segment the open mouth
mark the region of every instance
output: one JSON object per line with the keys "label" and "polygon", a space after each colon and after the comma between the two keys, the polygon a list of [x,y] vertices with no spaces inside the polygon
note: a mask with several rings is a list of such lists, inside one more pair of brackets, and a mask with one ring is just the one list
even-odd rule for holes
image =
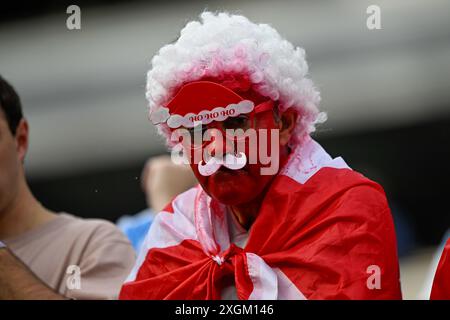
{"label": "open mouth", "polygon": [[238,170],[232,170],[224,166],[221,166],[218,170],[218,172],[222,172],[229,173],[237,171]]}
{"label": "open mouth", "polygon": [[218,170],[217,172],[229,173],[233,174],[232,173],[244,172],[248,172],[248,169],[246,164],[243,168],[239,169],[230,169],[224,166],[221,166]]}

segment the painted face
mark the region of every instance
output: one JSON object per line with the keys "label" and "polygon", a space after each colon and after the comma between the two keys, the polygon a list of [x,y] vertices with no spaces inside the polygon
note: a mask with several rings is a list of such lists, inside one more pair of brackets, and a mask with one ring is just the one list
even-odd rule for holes
{"label": "painted face", "polygon": [[[248,202],[260,195],[272,180],[278,171],[273,174],[262,174],[262,168],[268,166],[263,164],[260,158],[256,157],[256,161],[250,161],[254,156],[259,154],[261,148],[267,148],[267,154],[270,155],[274,152],[273,147],[280,148],[279,143],[272,143],[270,135],[270,130],[278,130],[279,126],[275,121],[272,110],[268,110],[254,115],[253,124],[249,129],[253,129],[256,136],[257,143],[250,143],[250,135],[238,140],[224,134],[220,135],[221,141],[212,137],[212,142],[194,150],[191,154],[190,165],[196,177],[203,188],[211,197],[226,205],[236,205]],[[223,165],[215,172],[207,177],[199,172],[199,165],[194,162],[195,153],[202,153],[196,158],[208,156],[214,156],[227,153],[237,155],[238,143],[242,142],[244,147],[240,149],[245,154],[246,162],[245,166],[236,170],[230,169]],[[212,123],[210,127],[214,128],[223,126],[223,123]],[[277,159],[271,159],[280,162],[280,150],[276,151]],[[269,133],[266,136],[259,134],[260,130],[265,130]],[[239,123],[243,121],[231,119],[228,122],[234,121]]]}
{"label": "painted face", "polygon": [[244,97],[221,85],[208,81],[200,81],[190,83],[182,87],[166,107],[151,115],[154,124],[164,122],[171,128],[172,136],[177,135],[182,131],[188,134],[183,137],[181,145],[195,175],[205,191],[212,197],[227,205],[234,205],[246,203],[260,195],[277,173],[280,166],[279,121],[275,120],[274,109],[274,102],[264,97],[257,99],[252,96]]}

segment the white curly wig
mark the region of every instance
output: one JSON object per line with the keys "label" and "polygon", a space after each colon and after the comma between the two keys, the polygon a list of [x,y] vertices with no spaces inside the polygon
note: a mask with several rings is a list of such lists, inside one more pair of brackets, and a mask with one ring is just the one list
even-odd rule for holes
{"label": "white curly wig", "polygon": [[[163,46],[152,60],[152,67],[147,76],[146,97],[149,102],[150,114],[167,104],[181,86],[186,83],[202,79],[214,79],[223,84],[236,87],[236,81],[229,81],[230,77],[240,83],[240,90],[251,90],[262,96],[278,102],[279,111],[282,112],[289,108],[295,108],[299,116],[290,143],[293,148],[315,129],[315,124],[326,121],[326,114],[319,112],[320,95],[311,80],[307,78],[308,69],[304,49],[294,46],[280,36],[276,30],[266,24],[255,24],[243,16],[224,13],[203,12],[200,16],[200,21],[191,21],[181,30],[179,38],[173,43]],[[158,132],[165,137],[170,147],[170,131],[166,124],[158,124]]]}

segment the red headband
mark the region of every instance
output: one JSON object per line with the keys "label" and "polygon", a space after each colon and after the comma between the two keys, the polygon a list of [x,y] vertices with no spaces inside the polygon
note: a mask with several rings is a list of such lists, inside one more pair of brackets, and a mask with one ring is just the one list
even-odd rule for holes
{"label": "red headband", "polygon": [[254,104],[251,100],[246,100],[231,90],[224,86],[210,81],[196,81],[184,85],[167,105],[167,107],[163,107],[151,113],[151,119],[154,124],[165,122],[172,128],[176,128],[181,126],[188,127],[194,127],[194,122],[201,121],[204,125],[214,121],[222,121],[231,116],[236,116],[243,113],[248,113],[254,110]]}

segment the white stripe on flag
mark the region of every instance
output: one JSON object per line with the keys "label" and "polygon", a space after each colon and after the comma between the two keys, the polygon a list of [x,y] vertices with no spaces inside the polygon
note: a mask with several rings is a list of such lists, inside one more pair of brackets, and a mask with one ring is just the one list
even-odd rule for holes
{"label": "white stripe on flag", "polygon": [[253,290],[249,297],[249,300],[306,300],[306,298],[293,282],[278,268],[271,269],[262,258],[255,254],[246,252],[249,275],[253,284]]}
{"label": "white stripe on flag", "polygon": [[305,296],[303,294],[291,280],[278,268],[273,269],[276,274],[277,274],[278,282],[278,299],[281,300],[307,300]]}
{"label": "white stripe on flag", "polygon": [[278,296],[278,289],[277,276],[273,270],[266,264],[262,258],[255,254],[251,253],[246,253],[249,275],[252,281],[253,285],[253,290],[249,297],[249,300],[276,300]]}
{"label": "white stripe on flag", "polygon": [[[171,204],[175,213],[165,212],[163,211],[157,214],[146,236],[143,244],[141,247],[136,263],[131,272],[125,281],[125,283],[135,280],[138,272],[144,262],[149,250],[153,248],[163,248],[178,245],[183,241],[188,239],[197,240],[197,237],[195,227],[193,223],[193,209],[194,211],[193,201],[195,197],[196,189],[192,188],[176,197]],[[190,210],[185,210],[188,208],[193,208]],[[184,211],[180,210],[182,207]]]}
{"label": "white stripe on flag", "polygon": [[310,138],[308,138],[302,146],[296,148],[289,161],[279,173],[289,177],[302,184],[303,184],[322,168],[329,167],[339,169],[351,169],[341,157],[333,158],[321,147],[319,143]]}

